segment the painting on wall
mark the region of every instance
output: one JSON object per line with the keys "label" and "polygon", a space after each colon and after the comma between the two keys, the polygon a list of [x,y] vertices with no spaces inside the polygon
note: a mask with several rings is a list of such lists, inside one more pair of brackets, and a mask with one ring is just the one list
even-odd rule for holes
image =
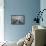
{"label": "painting on wall", "polygon": [[11,24],[16,25],[24,25],[25,23],[25,16],[23,15],[12,15],[11,18]]}

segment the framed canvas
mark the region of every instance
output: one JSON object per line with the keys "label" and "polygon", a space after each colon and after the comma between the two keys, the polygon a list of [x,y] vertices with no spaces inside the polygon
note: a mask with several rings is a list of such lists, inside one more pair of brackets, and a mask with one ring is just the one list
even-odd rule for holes
{"label": "framed canvas", "polygon": [[11,18],[11,24],[16,25],[21,25],[25,24],[25,16],[23,15],[12,15]]}

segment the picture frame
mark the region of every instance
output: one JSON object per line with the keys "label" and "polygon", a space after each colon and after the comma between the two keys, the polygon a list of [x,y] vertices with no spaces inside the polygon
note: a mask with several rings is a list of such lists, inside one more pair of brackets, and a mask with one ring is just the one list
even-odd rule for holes
{"label": "picture frame", "polygon": [[11,24],[16,25],[24,25],[25,23],[25,16],[23,15],[12,15],[11,18]]}

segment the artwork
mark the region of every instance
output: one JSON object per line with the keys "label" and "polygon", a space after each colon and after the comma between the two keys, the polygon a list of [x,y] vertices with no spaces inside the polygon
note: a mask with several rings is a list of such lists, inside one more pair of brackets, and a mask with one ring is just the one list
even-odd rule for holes
{"label": "artwork", "polygon": [[23,15],[12,15],[11,18],[11,24],[18,25],[23,25],[25,22],[25,16]]}

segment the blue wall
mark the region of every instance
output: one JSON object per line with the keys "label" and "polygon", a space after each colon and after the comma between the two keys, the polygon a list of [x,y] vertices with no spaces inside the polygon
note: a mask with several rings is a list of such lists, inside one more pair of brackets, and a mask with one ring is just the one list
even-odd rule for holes
{"label": "blue wall", "polygon": [[[36,17],[36,16],[35,12],[39,10],[37,9],[40,9],[40,1],[38,0],[5,0],[5,5],[4,9],[5,7],[4,12],[4,18],[5,22],[4,20],[5,24],[4,22],[5,30],[4,28],[5,32],[4,31],[5,35],[4,33],[5,37],[5,40],[12,41],[17,41],[21,38],[25,36],[30,30],[31,32],[32,24],[34,17]],[[11,15],[24,15],[25,17],[25,24],[23,25],[12,25],[11,22]]]}

